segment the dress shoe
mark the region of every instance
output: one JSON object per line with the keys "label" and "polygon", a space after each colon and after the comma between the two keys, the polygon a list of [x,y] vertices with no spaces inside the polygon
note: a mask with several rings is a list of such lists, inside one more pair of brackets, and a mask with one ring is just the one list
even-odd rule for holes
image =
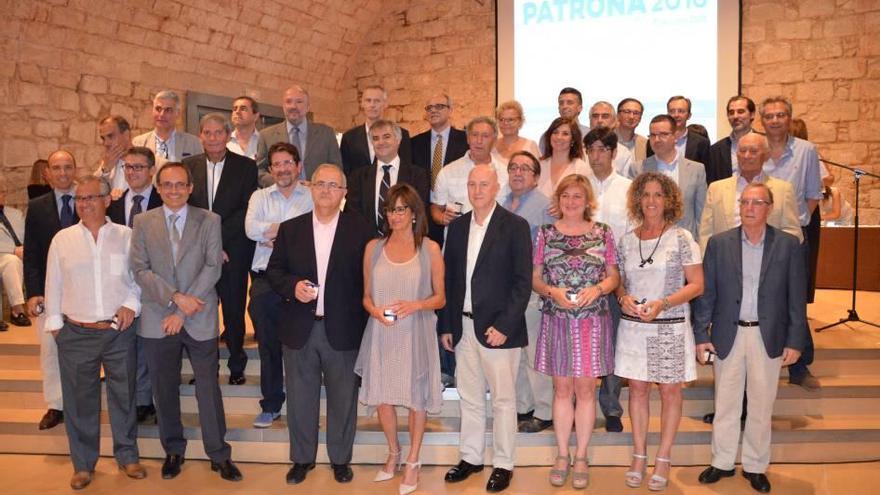
{"label": "dress shoe", "polygon": [[211,470],[220,473],[222,479],[230,481],[241,481],[243,477],[240,471],[231,460],[228,459],[219,463],[211,462]]}
{"label": "dress shoe", "polygon": [[474,465],[467,462],[468,461],[461,460],[456,466],[452,468],[445,474],[445,482],[459,482],[468,478],[471,474],[483,471],[484,465]]}
{"label": "dress shoe", "polygon": [[735,476],[735,469],[727,470],[722,470],[710,465],[700,474],[698,479],[701,484],[710,484],[718,482],[722,478]]}
{"label": "dress shoe", "polygon": [[310,463],[306,464],[302,463],[295,463],[289,470],[286,476],[286,484],[298,484],[305,480],[307,472],[315,468],[315,463]]}
{"label": "dress shoe", "polygon": [[10,322],[14,325],[21,327],[31,326],[32,322],[27,316],[27,315],[23,313],[13,314],[10,318]]}
{"label": "dress shoe", "polygon": [[534,410],[531,410],[525,413],[517,413],[517,420],[518,422],[522,422],[530,419],[533,418]]}
{"label": "dress shoe", "polygon": [[742,473],[743,477],[747,479],[753,489],[761,493],[767,493],[771,491],[771,487],[768,477],[763,473],[751,473],[744,471]]}
{"label": "dress shoe", "polygon": [[621,420],[619,416],[614,416],[610,415],[606,416],[605,427],[606,432],[623,432],[623,425]]}
{"label": "dress shoe", "polygon": [[712,413],[708,413],[703,416],[702,418],[702,422],[706,424],[712,424],[714,420],[715,414],[713,411]]}
{"label": "dress shoe", "polygon": [[246,379],[243,373],[234,373],[229,376],[228,383],[230,385],[242,385],[246,383]]}
{"label": "dress shoe", "polygon": [[806,372],[792,375],[789,376],[789,384],[798,385],[808,391],[815,391],[821,389],[821,385],[818,379],[807,369]]}
{"label": "dress shoe", "polygon": [[505,490],[509,485],[513,475],[513,471],[501,468],[494,468],[486,485],[486,491],[493,493]]}
{"label": "dress shoe", "polygon": [[543,420],[533,416],[532,418],[519,422],[518,427],[518,431],[522,433],[536,433],[547,429],[553,426],[552,420]]}
{"label": "dress shoe", "polygon": [[163,479],[172,479],[179,475],[181,471],[181,467],[185,460],[182,455],[167,455],[161,469],[161,475]]}
{"label": "dress shoe", "polygon": [[137,422],[141,424],[148,423],[154,423],[156,419],[156,410],[154,404],[147,405],[137,406],[136,411],[137,418]]}
{"label": "dress shoe", "polygon": [[[418,483],[418,477],[416,483],[411,485],[401,482],[398,491],[399,495],[409,495],[417,490]],[[418,471],[421,467],[421,463],[422,462],[418,461],[414,463],[406,462],[407,467],[416,470],[418,476]]]}
{"label": "dress shoe", "polygon": [[119,465],[119,469],[127,476],[134,479],[142,479],[146,477],[147,473],[144,467],[140,463],[135,462],[130,464],[123,465]]}
{"label": "dress shoe", "polygon": [[0,321],[0,332],[4,332],[8,330],[8,325],[6,322],[2,321]]}
{"label": "dress shoe", "polygon": [[59,410],[53,409],[48,409],[42,418],[39,424],[39,430],[45,430],[50,429],[56,426],[64,421],[63,412]]}
{"label": "dress shoe", "polygon": [[349,464],[330,464],[333,471],[334,479],[339,483],[347,483],[352,481],[353,477],[353,472]]}
{"label": "dress shoe", "polygon": [[80,490],[84,488],[90,484],[92,480],[92,472],[88,471],[77,471],[72,477],[70,481],[70,485],[72,489],[76,490]]}

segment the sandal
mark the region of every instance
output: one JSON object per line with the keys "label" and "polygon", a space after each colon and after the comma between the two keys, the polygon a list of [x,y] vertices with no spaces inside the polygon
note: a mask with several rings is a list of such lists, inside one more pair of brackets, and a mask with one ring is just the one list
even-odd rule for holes
{"label": "sandal", "polygon": [[550,484],[556,487],[560,487],[565,485],[568,476],[571,468],[571,458],[568,456],[557,455],[556,461],[562,460],[566,461],[565,469],[559,469],[551,468],[549,475],[549,480]]}
{"label": "sandal", "polygon": [[[393,478],[395,469],[393,468],[391,473],[384,471],[384,465],[376,474],[373,481],[376,482],[380,482],[389,480]],[[399,471],[401,466],[401,451],[393,451],[389,450],[386,455],[392,458],[394,462],[397,466],[396,471]],[[386,464],[387,466],[387,459]]]}
{"label": "sandal", "polygon": [[[657,474],[652,474],[652,475],[648,482],[648,489],[652,491],[661,491],[666,489],[668,484],[668,478],[661,476]],[[657,467],[657,463],[661,462],[668,463],[671,471],[671,460],[667,458],[655,457],[655,472]]]}
{"label": "sandal", "polygon": [[[409,485],[402,483],[399,486],[399,495],[407,495],[416,491],[418,484],[418,479],[414,485]],[[405,463],[408,467],[416,470],[420,470],[422,462],[418,461],[414,463],[407,462]]]}
{"label": "sandal", "polygon": [[[579,472],[575,468],[572,473],[572,487],[579,490],[584,489],[589,485],[589,471],[583,471]],[[587,465],[587,468],[589,468],[589,460],[585,457],[580,457],[582,458],[575,457],[574,462],[574,466],[576,467],[578,462],[581,462]]]}
{"label": "sandal", "polygon": [[632,456],[635,459],[640,459],[645,461],[645,463],[640,471],[627,471],[625,474],[625,483],[628,487],[635,488],[639,488],[643,481],[647,466],[647,455],[633,453]]}

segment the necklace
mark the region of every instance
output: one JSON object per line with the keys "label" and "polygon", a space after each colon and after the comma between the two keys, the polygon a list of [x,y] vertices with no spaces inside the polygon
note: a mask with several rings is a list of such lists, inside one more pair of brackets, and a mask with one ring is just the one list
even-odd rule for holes
{"label": "necklace", "polygon": [[[665,231],[666,225],[664,225],[658,237],[654,247],[647,258],[644,258],[642,251],[642,241],[639,236],[639,244],[638,244],[640,260],[639,267],[642,268],[647,264],[653,264],[654,261],[653,256],[658,248],[663,234]],[[642,228],[642,233],[644,233],[644,228]]]}

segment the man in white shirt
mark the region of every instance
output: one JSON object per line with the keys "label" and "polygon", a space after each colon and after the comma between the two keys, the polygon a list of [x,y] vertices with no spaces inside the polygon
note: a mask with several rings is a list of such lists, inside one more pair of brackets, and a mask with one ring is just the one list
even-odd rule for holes
{"label": "man in white shirt", "polygon": [[298,180],[301,172],[302,164],[297,148],[289,143],[280,142],[272,145],[268,153],[269,170],[274,182],[271,186],[254,191],[250,199],[245,218],[245,230],[248,237],[257,243],[251,267],[250,301],[248,311],[255,330],[260,358],[261,413],[256,417],[253,423],[256,428],[268,428],[280,415],[280,409],[285,400],[282,349],[278,334],[281,298],[268,284],[265,271],[272,252],[280,223],[310,211],[313,206],[309,189]]}
{"label": "man in white shirt", "polygon": [[[592,105],[589,112],[590,130],[601,127],[609,129],[614,129],[617,125],[617,115],[613,106],[608,101],[599,101]],[[616,152],[614,156],[613,163],[615,171],[620,175],[627,176],[630,170],[633,166],[633,156],[629,149],[618,142],[616,146]]]}
{"label": "man in white shirt", "polygon": [[145,146],[155,153],[157,167],[168,161],[180,161],[186,158],[203,152],[202,145],[197,136],[176,130],[176,124],[181,112],[181,105],[180,98],[175,92],[168,90],[158,92],[152,101],[152,114],[154,125],[154,129],[146,133],[139,135],[132,139],[132,146]]}
{"label": "man in white shirt", "polygon": [[143,479],[147,473],[139,463],[135,403],[135,382],[136,366],[135,329],[130,326],[140,311],[140,291],[129,268],[130,228],[107,221],[106,211],[110,204],[110,186],[105,178],[87,176],[77,181],[76,208],[81,222],[57,232],[48,251],[45,302],[46,319],[43,331],[53,333],[57,342],[68,440],[75,473],[70,482],[72,489],[82,489],[91,482],[100,451],[101,367],[105,370],[108,408],[113,438],[113,452],[120,469],[130,478]]}
{"label": "man in white shirt", "polygon": [[111,185],[111,198],[116,200],[126,188],[123,166],[123,155],[132,145],[130,125],[126,119],[118,115],[111,115],[101,120],[98,125],[99,135],[104,149],[101,161],[95,175],[106,177]]}
{"label": "man in white shirt", "polygon": [[259,132],[256,128],[256,122],[260,119],[259,106],[255,99],[248,96],[239,96],[233,102],[232,110],[230,119],[234,129],[233,129],[226,147],[231,151],[240,155],[256,160],[261,141]]}

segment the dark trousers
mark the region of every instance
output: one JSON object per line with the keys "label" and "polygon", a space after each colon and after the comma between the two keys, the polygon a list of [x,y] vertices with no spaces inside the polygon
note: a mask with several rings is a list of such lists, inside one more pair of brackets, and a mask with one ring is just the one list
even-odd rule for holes
{"label": "dark trousers", "polygon": [[[807,366],[813,363],[814,357],[814,345],[811,331],[807,321],[806,326],[807,341],[799,360],[789,367],[789,376],[802,376],[808,372]],[[809,301],[810,279],[814,280],[812,268],[810,263],[812,246],[814,243],[818,248],[818,237],[817,235],[815,241],[811,241],[810,234],[810,226],[802,227],[802,232],[804,236],[804,241],[801,245],[802,252],[802,256],[805,262],[808,292],[808,299]]]}
{"label": "dark trousers", "polygon": [[[622,387],[622,382],[621,378],[613,374],[602,377],[597,399],[601,410],[605,417],[611,416],[622,417],[623,410],[619,399]],[[607,296],[612,317],[612,346],[616,346],[616,338],[617,328],[620,322],[621,312],[616,296],[612,293],[611,295]]]}
{"label": "dark trousers", "polygon": [[222,397],[217,377],[219,367],[217,350],[219,345],[214,337],[203,342],[195,340],[183,329],[177,334],[158,339],[144,338],[144,344],[154,393],[161,443],[167,455],[185,455],[187,441],[184,436],[180,410],[180,382],[182,350],[187,351],[195,377],[195,388],[201,431],[205,452],[211,460],[218,463],[230,459],[232,447],[225,441],[226,427]]}
{"label": "dark trousers", "polygon": [[[144,347],[143,338],[137,335],[136,340],[136,359],[137,363],[136,372],[136,406],[146,406],[153,405],[152,390],[149,373]],[[132,326],[136,332],[140,322],[139,318],[135,320]]]}
{"label": "dark trousers", "polygon": [[300,350],[283,346],[287,389],[291,400],[287,400],[287,419],[290,438],[290,459],[295,463],[314,463],[317,453],[322,377],[325,389],[326,405],[326,442],[329,459],[332,464],[346,464],[351,462],[353,443],[356,430],[358,378],[353,372],[358,350],[334,350],[327,340],[323,321],[316,321],[305,345]]}
{"label": "dark trousers", "polygon": [[821,217],[818,206],[811,216],[810,221],[806,229],[802,229],[805,236],[805,244],[808,244],[809,250],[806,257],[808,278],[808,284],[807,303],[813,303],[815,298],[816,282],[816,276],[819,253],[821,226]]}
{"label": "dark trousers", "polygon": [[271,289],[263,274],[251,273],[252,279],[248,312],[252,321],[257,339],[260,358],[260,383],[262,398],[260,405],[263,412],[278,413],[285,401],[282,345],[278,335],[278,331],[281,297]]}
{"label": "dark trousers", "polygon": [[101,429],[100,419],[101,401],[100,368],[104,367],[108,410],[112,432],[114,457],[121,466],[139,461],[135,399],[135,379],[136,367],[135,330],[131,327],[124,331],[86,329],[66,323],[57,336],[58,352],[65,419],[65,426],[69,442],[70,454],[75,471],[93,471],[99,457]]}
{"label": "dark trousers", "polygon": [[247,363],[247,356],[243,348],[245,333],[245,313],[249,265],[252,259],[253,250],[251,250],[251,256],[245,260],[239,259],[239,257],[231,258],[229,262],[224,263],[220,279],[215,286],[220,300],[224,327],[221,337],[224,341],[230,354],[227,365],[232,374],[243,374]]}

